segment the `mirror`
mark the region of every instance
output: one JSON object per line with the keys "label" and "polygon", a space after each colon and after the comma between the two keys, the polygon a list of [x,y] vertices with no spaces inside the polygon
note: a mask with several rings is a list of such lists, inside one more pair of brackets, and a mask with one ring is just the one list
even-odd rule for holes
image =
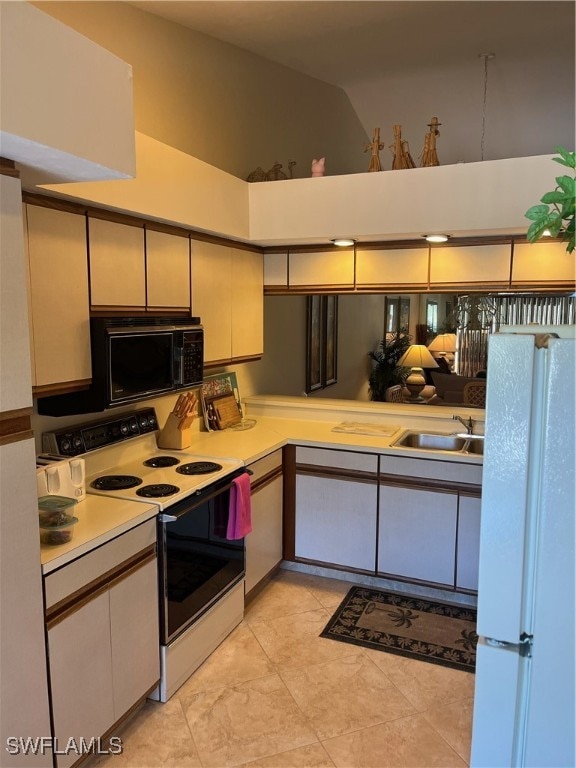
{"label": "mirror", "polygon": [[[309,395],[314,397],[370,401],[368,381],[371,367],[369,354],[384,337],[386,329],[408,321],[408,327],[413,343],[429,343],[436,334],[448,328],[456,309],[458,294],[396,294],[387,296],[382,294],[339,294],[338,300],[337,382]],[[265,296],[265,333],[264,356],[260,362],[246,364],[246,390],[256,393],[301,396],[305,393],[307,295],[283,295],[279,296]],[[537,296],[519,295],[489,297],[506,309],[505,322],[513,324],[535,322],[554,324],[575,322],[576,302],[574,295],[557,295]]]}

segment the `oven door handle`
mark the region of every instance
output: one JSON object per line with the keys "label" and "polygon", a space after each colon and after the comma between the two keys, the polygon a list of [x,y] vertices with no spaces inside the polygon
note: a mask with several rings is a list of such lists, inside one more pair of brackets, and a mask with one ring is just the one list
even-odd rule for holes
{"label": "oven door handle", "polygon": [[158,520],[162,523],[167,523],[174,522],[178,519],[177,516],[163,513],[161,514],[160,514]]}

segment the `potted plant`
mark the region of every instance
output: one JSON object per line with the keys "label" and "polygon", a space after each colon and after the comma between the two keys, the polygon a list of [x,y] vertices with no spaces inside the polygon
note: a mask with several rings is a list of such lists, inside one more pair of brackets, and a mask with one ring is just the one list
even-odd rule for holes
{"label": "potted plant", "polygon": [[410,369],[402,366],[397,366],[398,361],[411,344],[411,336],[401,331],[397,333],[390,333],[378,343],[376,350],[368,353],[372,361],[372,368],[369,378],[369,389],[371,400],[376,401],[384,401],[386,389],[391,386],[404,383]]}
{"label": "potted plant", "polygon": [[575,248],[575,216],[576,182],[575,170],[576,166],[576,153],[568,151],[560,146],[555,149],[559,156],[553,158],[554,161],[572,170],[572,175],[564,175],[556,177],[556,188],[552,191],[545,193],[541,199],[541,203],[531,207],[524,215],[532,222],[527,232],[527,239],[533,243],[545,235],[555,237],[560,236],[563,241],[567,241],[567,252],[572,253]]}

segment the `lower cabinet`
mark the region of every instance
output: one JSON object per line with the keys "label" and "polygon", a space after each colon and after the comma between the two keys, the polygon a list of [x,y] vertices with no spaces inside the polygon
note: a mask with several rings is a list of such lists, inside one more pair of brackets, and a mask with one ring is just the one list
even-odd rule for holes
{"label": "lower cabinet", "polygon": [[295,461],[294,557],[298,559],[311,560],[361,571],[373,573],[375,568],[375,546],[377,526],[377,475],[378,457],[371,454],[297,447]]}
{"label": "lower cabinet", "polygon": [[377,486],[362,481],[318,478],[313,476],[303,475],[296,478],[296,512],[295,553],[298,558],[309,559],[365,571],[373,572],[375,563],[376,513]]}
{"label": "lower cabinet", "polygon": [[[64,749],[72,738],[77,745],[103,736],[136,704],[152,691],[159,680],[159,650],[157,565],[155,544],[115,564],[113,555],[122,550],[122,539],[129,536],[128,545],[138,544],[130,531],[114,541],[113,553],[107,553],[108,544],[56,572],[61,586],[66,580],[66,571],[70,570],[71,592],[47,608],[47,635],[54,734],[61,754],[57,754],[57,767],[63,768],[74,764],[80,756],[75,749]],[[93,579],[99,560],[106,571]],[[90,580],[78,589],[73,588],[85,574]],[[56,590],[49,584],[47,595]]]}
{"label": "lower cabinet", "polygon": [[477,591],[480,530],[480,496],[481,466],[439,461],[418,460],[343,451],[289,446],[285,468],[286,497],[284,557],[288,560],[315,562],[343,569],[458,591],[472,592]]}
{"label": "lower cabinet", "polygon": [[248,466],[251,473],[251,485],[252,532],[246,536],[246,562],[245,593],[247,594],[263,580],[282,560],[283,534],[283,483],[282,450],[278,451]]}
{"label": "lower cabinet", "polygon": [[472,496],[460,493],[459,500],[458,531],[457,542],[457,561],[456,588],[477,591],[478,585],[479,552],[480,544],[481,499],[479,495]]}
{"label": "lower cabinet", "polygon": [[380,520],[378,536],[378,573],[434,583],[452,587],[454,583],[456,550],[455,546],[458,514],[458,492],[419,489],[388,485],[380,485]]}

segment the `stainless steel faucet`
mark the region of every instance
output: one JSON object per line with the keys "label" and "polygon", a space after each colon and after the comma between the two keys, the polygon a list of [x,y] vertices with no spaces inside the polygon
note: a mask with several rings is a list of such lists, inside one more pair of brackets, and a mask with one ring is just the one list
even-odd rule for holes
{"label": "stainless steel faucet", "polygon": [[465,421],[461,416],[457,415],[453,415],[451,419],[460,421],[466,429],[468,435],[473,435],[474,424],[474,420],[470,417]]}

